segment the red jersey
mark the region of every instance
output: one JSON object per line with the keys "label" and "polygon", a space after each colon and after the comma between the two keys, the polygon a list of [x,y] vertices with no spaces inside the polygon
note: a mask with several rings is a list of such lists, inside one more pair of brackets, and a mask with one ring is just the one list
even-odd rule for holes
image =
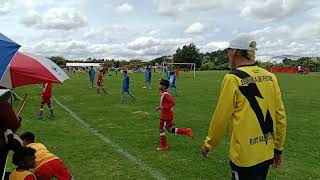
{"label": "red jersey", "polygon": [[50,83],[45,83],[43,86],[43,92],[41,93],[42,95],[42,97],[52,97],[52,84]]}
{"label": "red jersey", "polygon": [[104,82],[103,79],[103,73],[101,73],[103,72],[99,73],[97,81],[99,83]]}
{"label": "red jersey", "polygon": [[163,107],[163,110],[161,110],[161,115],[160,119],[162,120],[166,120],[168,121],[173,120],[174,113],[172,109],[173,107],[174,105],[175,107],[175,102],[173,98],[172,98],[168,92],[163,92],[160,99],[160,107]]}

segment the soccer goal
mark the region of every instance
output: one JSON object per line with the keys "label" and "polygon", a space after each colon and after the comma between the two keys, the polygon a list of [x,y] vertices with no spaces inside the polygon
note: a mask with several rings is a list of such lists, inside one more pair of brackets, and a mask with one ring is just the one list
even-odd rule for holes
{"label": "soccer goal", "polygon": [[163,79],[163,75],[164,77],[166,73],[164,73],[168,70],[172,70],[172,68],[174,68],[178,66],[179,67],[179,71],[188,73],[192,73],[194,79],[196,76],[196,72],[195,74],[196,68],[196,64],[194,63],[173,63],[163,62],[161,65],[161,71],[160,75]]}

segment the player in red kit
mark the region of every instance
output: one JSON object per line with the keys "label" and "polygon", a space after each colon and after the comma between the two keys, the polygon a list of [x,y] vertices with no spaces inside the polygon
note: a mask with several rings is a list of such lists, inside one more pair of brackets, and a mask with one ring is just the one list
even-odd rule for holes
{"label": "player in red kit", "polygon": [[47,83],[43,84],[43,90],[41,94],[41,104],[39,114],[37,117],[37,119],[41,120],[45,117],[43,117],[44,110],[44,106],[46,103],[48,107],[50,111],[49,117],[50,115],[50,117],[54,117],[54,115],[53,108],[51,104],[52,90],[52,84],[50,83]]}
{"label": "player in red kit", "polygon": [[173,110],[172,109],[174,105],[175,107],[175,102],[174,100],[167,91],[168,87],[169,88],[170,84],[168,80],[161,80],[159,87],[159,89],[162,93],[160,100],[160,106],[156,108],[156,111],[160,111],[161,112],[160,123],[160,138],[161,146],[156,148],[156,150],[168,150],[169,148],[166,142],[166,137],[165,130],[166,130],[171,133],[180,134],[185,134],[189,136],[189,137],[193,139],[194,137],[191,129],[189,128],[185,129],[179,128],[175,128],[174,126],[175,124],[173,120],[174,114]]}
{"label": "player in red kit", "polygon": [[104,88],[104,82],[103,77],[104,73],[103,70],[100,70],[100,72],[98,76],[97,83],[97,93],[98,95],[100,93],[100,89],[102,89],[104,93],[108,93],[107,92]]}

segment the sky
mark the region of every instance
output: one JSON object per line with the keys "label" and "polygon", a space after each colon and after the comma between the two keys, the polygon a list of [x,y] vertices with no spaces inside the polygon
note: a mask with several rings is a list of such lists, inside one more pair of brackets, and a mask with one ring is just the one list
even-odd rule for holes
{"label": "sky", "polygon": [[320,56],[320,0],[189,0],[61,0],[0,0],[0,32],[22,45],[21,51],[44,56],[63,56],[68,59],[75,59],[100,58],[129,60],[134,59],[150,60],[165,55],[172,55],[178,47],[191,43],[195,43],[201,52],[210,52],[227,47],[229,41],[240,34],[248,34],[254,37],[257,43],[257,57],[265,59],[280,55]]}

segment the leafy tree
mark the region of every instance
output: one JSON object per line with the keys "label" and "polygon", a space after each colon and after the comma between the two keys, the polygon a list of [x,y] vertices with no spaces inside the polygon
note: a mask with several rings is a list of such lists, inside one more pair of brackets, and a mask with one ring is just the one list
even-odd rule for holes
{"label": "leafy tree", "polygon": [[199,67],[201,66],[201,56],[200,51],[196,46],[195,44],[190,44],[188,45],[184,45],[182,49],[180,48],[177,49],[176,52],[173,57],[173,61],[176,63],[196,63],[196,66]]}
{"label": "leafy tree", "polygon": [[63,68],[64,67],[66,66],[66,62],[67,62],[65,58],[61,56],[50,56],[52,57],[48,57],[48,58],[59,66]]}

